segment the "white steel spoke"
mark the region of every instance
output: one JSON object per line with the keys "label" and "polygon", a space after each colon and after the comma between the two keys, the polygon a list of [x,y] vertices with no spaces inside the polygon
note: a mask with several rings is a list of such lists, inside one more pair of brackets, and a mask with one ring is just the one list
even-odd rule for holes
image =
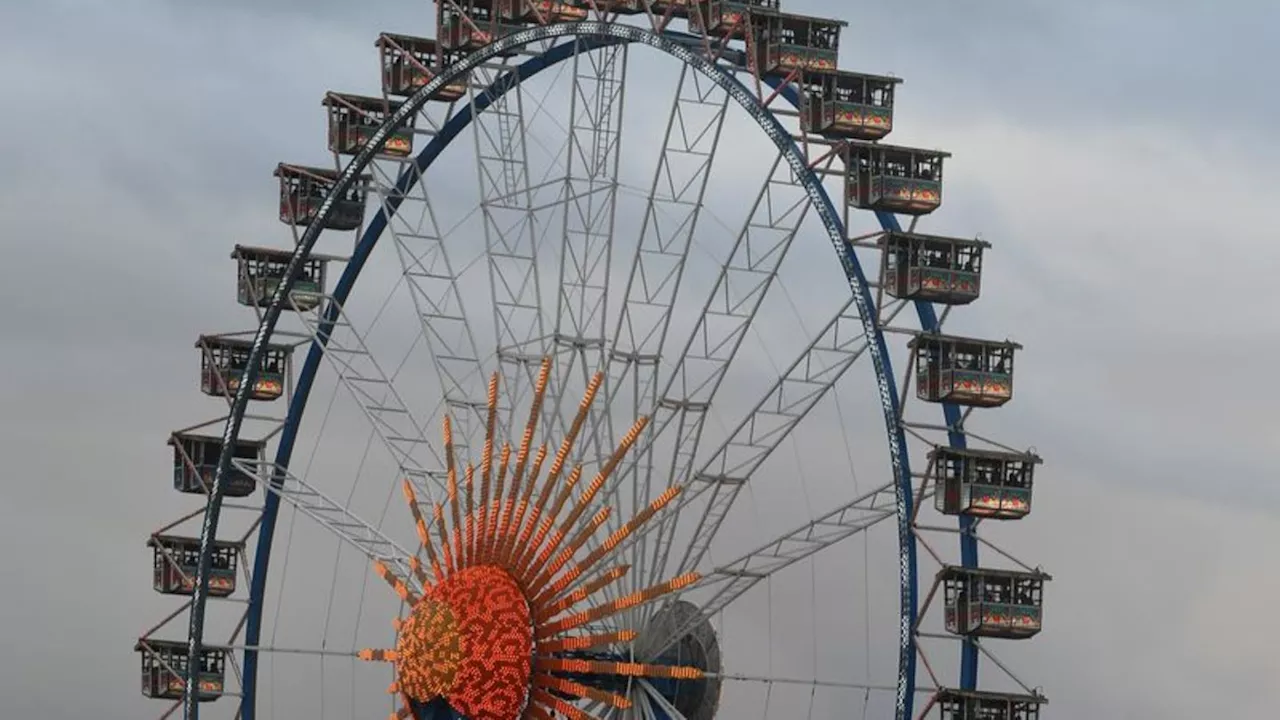
{"label": "white steel spoke", "polygon": [[655,575],[663,572],[681,513],[710,492],[693,536],[678,568],[666,574],[677,574],[698,567],[737,495],[769,456],[789,437],[791,432],[866,351],[868,346],[853,301],[849,299],[760,398],[731,434],[684,486],[681,497],[645,528],[633,535],[620,546],[620,550],[646,545],[653,534],[656,552],[662,559],[653,565]]}
{"label": "white steel spoke", "polygon": [[[696,324],[667,381],[653,421],[655,438],[674,425],[673,450],[664,476],[682,484],[689,478],[696,456],[707,414],[729,366],[742,343],[812,202],[795,181],[790,168],[777,156],[764,183],[705,304]],[[648,569],[650,583],[662,571],[666,558],[660,555]],[[642,490],[648,490],[655,467],[650,463]]]}
{"label": "white steel spoke", "polygon": [[[897,689],[892,685],[881,685],[862,683],[797,678],[766,676],[754,676],[741,674],[715,673],[707,673],[704,677],[740,682],[768,684],[795,685],[811,687],[824,687],[892,692]],[[918,692],[931,692],[933,689],[923,689]]]}
{"label": "white steel spoke", "polygon": [[[558,400],[554,416],[563,420],[562,405],[576,363],[584,385],[593,370],[604,366],[609,283],[618,188],[618,175],[627,51],[625,44],[576,54],[573,60],[574,76],[570,105],[563,191],[563,212],[555,336],[557,368],[551,388]],[[582,458],[590,448],[598,465],[608,453],[612,430],[606,403],[593,404],[588,417],[587,442],[579,443],[577,457]]]}
{"label": "white steel spoke", "polygon": [[261,653],[271,653],[291,655],[304,655],[334,657],[353,658],[357,656],[357,652],[309,648],[291,648],[271,646],[256,646],[232,645],[227,649],[238,650],[250,650]]}
{"label": "white steel spoke", "polygon": [[651,703],[659,708],[664,716],[672,720],[688,720],[685,716],[651,684],[648,680],[641,678],[638,683],[647,697],[648,703]]}
{"label": "white steel spoke", "polygon": [[271,463],[237,459],[232,462],[236,469],[251,474],[269,492],[274,494],[352,546],[371,561],[384,563],[415,592],[421,591],[409,562],[412,555],[371,525],[354,515],[342,504],[332,499],[290,472],[287,468]]}
{"label": "white steel spoke", "polygon": [[478,71],[480,84],[489,89],[478,93],[472,88],[472,104],[489,92],[492,102],[487,110],[472,121],[491,300],[497,352],[505,397],[509,399],[509,406],[503,414],[509,427],[520,390],[545,350],[546,331],[541,306],[541,293],[537,258],[538,240],[535,214],[532,209],[539,201],[531,187],[525,138],[527,131],[523,110],[523,88],[509,67]]}
{"label": "white steel spoke", "polygon": [[625,71],[625,46],[614,46],[596,52],[575,54],[574,84],[570,105],[570,122],[566,172],[563,191],[565,207],[560,258],[559,287],[555,330],[557,341],[566,344],[580,343],[603,347],[605,332],[609,253],[617,194],[617,174],[621,134],[623,75]]}
{"label": "white steel spoke", "polygon": [[712,617],[760,582],[786,567],[790,566],[896,515],[894,483],[889,483],[796,529],[770,541],[757,549],[704,574],[703,579],[683,591],[687,593],[703,590],[709,591],[708,598],[699,604],[700,613],[645,650],[645,655],[651,657],[660,653],[702,619]]}
{"label": "white steel spoke", "polygon": [[[458,276],[450,259],[428,191],[429,183],[417,173],[416,164],[401,161],[399,171],[415,174],[407,194],[395,190],[396,176],[374,184],[389,220],[386,226],[393,238],[406,282],[410,289],[425,341],[439,381],[445,403],[455,423],[456,448],[461,457],[469,457],[468,443],[477,431],[485,404],[484,389],[485,378],[473,332],[469,324],[458,285]],[[387,203],[393,196],[401,202],[395,213],[391,213]]]}
{"label": "white steel spoke", "polygon": [[[692,483],[704,485],[711,493],[675,574],[699,566],[737,496],[755,472],[864,352],[868,345],[851,296],[804,352],[800,355],[695,476]],[[659,533],[658,542],[667,544],[658,551],[659,563],[664,566],[673,536]]]}
{"label": "white steel spoke", "polygon": [[[333,368],[339,380],[359,403],[371,426],[398,465],[401,472],[426,493],[425,498],[441,497],[445,490],[439,454],[387,375],[382,369],[341,306],[329,295],[326,306],[333,308],[336,316],[327,338],[325,358]],[[303,324],[317,343],[325,344],[322,338],[323,331],[317,318],[303,316]],[[424,449],[431,456],[431,464],[425,466],[417,457]]]}
{"label": "white steel spoke", "polygon": [[[703,210],[705,195],[728,107],[728,95],[687,67],[682,69],[650,191],[611,346],[605,392],[610,408],[625,389],[633,395],[629,418],[651,413],[657,404],[659,362],[692,240]],[[606,498],[624,482],[632,484],[632,507],[641,507],[649,500],[648,488],[640,485],[648,479],[653,457],[651,423],[646,430],[625,471],[616,473]],[[643,546],[637,546],[639,554],[634,566],[643,567]]]}

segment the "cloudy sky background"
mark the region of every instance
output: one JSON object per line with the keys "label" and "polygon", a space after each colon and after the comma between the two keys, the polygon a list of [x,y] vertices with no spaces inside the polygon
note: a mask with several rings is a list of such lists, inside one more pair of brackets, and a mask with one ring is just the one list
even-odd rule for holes
{"label": "cloudy sky background", "polygon": [[[1027,346],[1016,423],[1049,460],[1033,520],[1016,530],[1023,552],[1055,574],[1047,631],[1019,657],[1021,673],[1047,688],[1053,717],[1261,717],[1278,703],[1277,619],[1268,602],[1280,587],[1272,549],[1280,538],[1273,452],[1280,429],[1271,382],[1280,340],[1269,291],[1280,264],[1272,212],[1280,109],[1267,72],[1277,65],[1277,8],[1238,0],[1228,7],[1186,2],[974,2],[966,8],[932,0],[838,8],[813,1],[788,3],[794,10],[846,17],[843,65],[906,77],[899,103],[901,141],[950,149],[946,207],[932,228],[980,232],[997,244],[988,299],[971,328],[1014,336]],[[122,718],[148,714],[126,649],[151,618],[142,541],[159,516],[148,493],[167,472],[164,434],[210,407],[194,394],[191,341],[197,331],[243,324],[230,301],[228,247],[274,231],[270,169],[280,158],[316,157],[321,89],[372,86],[372,40],[379,30],[430,28],[431,6],[414,0],[206,3],[196,7],[143,0],[8,2],[0,5],[0,212],[6,261],[0,265],[4,370],[0,398],[5,420],[0,449],[9,467],[0,490],[0,648],[0,696],[6,715]]]}

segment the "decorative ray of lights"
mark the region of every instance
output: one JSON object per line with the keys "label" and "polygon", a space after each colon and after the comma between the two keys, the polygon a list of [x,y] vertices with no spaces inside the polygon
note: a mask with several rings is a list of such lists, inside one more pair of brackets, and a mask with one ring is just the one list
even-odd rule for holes
{"label": "decorative ray of lights", "polygon": [[[544,481],[538,479],[549,448],[531,448],[549,379],[552,358],[543,359],[527,421],[517,449],[495,437],[499,375],[489,380],[486,436],[478,469],[470,462],[459,470],[448,416],[443,422],[447,477],[447,504],[432,505],[430,518],[424,516],[412,485],[405,479],[403,489],[428,566],[415,557],[409,563],[422,595],[381,562],[374,569],[410,609],[408,617],[395,619],[396,648],[361,650],[360,659],[393,664],[396,679],[389,690],[401,698],[392,720],[412,718],[412,702],[429,703],[441,697],[468,720],[547,720],[554,717],[600,720],[572,702],[581,699],[614,708],[630,707],[628,698],[584,683],[588,676],[639,677],[696,680],[704,675],[699,668],[635,663],[570,655],[579,652],[628,645],[638,637],[634,631],[587,634],[588,625],[685,588],[700,578],[692,572],[608,602],[588,603],[628,573],[630,565],[607,563],[616,547],[677,497],[678,487],[670,488],[587,554],[580,553],[609,517],[610,507],[586,516],[593,501],[646,426],[648,417],[637,420],[590,482],[581,487],[583,466],[565,467],[604,376],[592,376],[571,426],[554,454]],[[500,445],[496,476],[493,455]],[[603,561],[607,568],[589,575]]]}

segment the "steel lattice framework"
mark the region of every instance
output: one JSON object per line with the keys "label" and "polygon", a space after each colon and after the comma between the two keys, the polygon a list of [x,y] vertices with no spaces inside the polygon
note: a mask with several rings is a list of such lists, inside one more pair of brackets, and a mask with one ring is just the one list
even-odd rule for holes
{"label": "steel lattice framework", "polygon": [[[377,440],[394,460],[417,516],[416,493],[428,499],[458,493],[452,462],[410,407],[346,310],[349,295],[380,238],[390,235],[443,395],[444,412],[456,422],[448,451],[496,453],[492,438],[510,434],[530,397],[548,435],[582,436],[569,461],[602,468],[599,482],[576,510],[611,532],[581,535],[583,550],[634,554],[647,570],[626,579],[634,594],[657,586],[669,566],[683,581],[662,594],[697,596],[698,615],[641,640],[637,651],[652,661],[761,581],[886,519],[896,520],[898,603],[896,717],[913,718],[921,605],[917,576],[918,504],[934,493],[923,472],[912,472],[907,435],[942,434],[950,448],[966,448],[965,416],[957,405],[943,403],[943,426],[907,421],[903,407],[907,385],[895,380],[886,335],[910,303],[924,332],[938,333],[943,320],[928,301],[884,300],[861,265],[854,248],[876,238],[848,238],[846,218],[821,181],[840,156],[835,150],[815,159],[770,106],[776,98],[800,105],[793,77],[762,77],[752,89],[736,75],[755,66],[752,56],[707,37],[666,30],[669,14],[651,15],[652,29],[602,19],[540,25],[516,30],[458,58],[393,110],[334,177],[332,188],[303,231],[259,320],[229,405],[203,518],[189,614],[186,668],[200,666],[219,522],[233,475],[253,476],[265,490],[252,563],[248,603],[232,641],[243,631],[240,718],[255,716],[263,605],[273,538],[282,503],[313,520],[379,568],[402,596],[420,597],[427,585],[419,558],[291,469],[300,424],[318,371],[325,364],[358,405]],[[797,426],[861,357],[870,357],[888,450],[891,480],[731,560],[698,574],[740,491]],[[788,361],[706,460],[698,461],[709,409],[803,222],[812,215],[825,230],[851,291],[849,297]],[[778,152],[674,365],[663,379],[658,362],[672,329],[675,302],[696,233],[730,102],[756,125]],[[617,217],[625,72],[634,46],[654,49],[682,64],[677,92],[618,309],[609,313],[611,252]],[[485,362],[464,310],[457,259],[450,257],[424,177],[445,149],[469,129],[474,144],[497,369],[486,396]],[[273,420],[279,441],[273,461],[236,456],[264,359],[281,337],[308,349],[285,417]],[[563,177],[537,179],[531,171],[525,81],[564,62],[573,72]],[[364,228],[335,288],[308,295],[316,312],[300,305],[296,286],[338,204],[362,183],[372,169],[378,211]],[[468,101],[426,131],[431,140],[417,156],[390,161],[380,155],[392,134],[411,124],[437,92],[469,78]],[[628,415],[654,414],[634,427],[632,462],[609,476],[615,400]],[[572,427],[559,406],[572,376],[586,382],[594,365],[603,403],[585,403]],[[607,513],[616,500],[642,509],[660,477],[677,483],[642,528]],[[964,638],[957,688],[977,687],[978,640]],[[976,521],[960,515],[961,566],[978,568]],[[544,243],[558,244],[560,261],[552,294],[537,260]],[[192,720],[200,711],[199,677],[188,671],[182,711]],[[671,718],[683,717],[649,679],[635,685]],[[541,234],[534,214],[552,204],[564,208],[558,227]],[[698,507],[690,538],[676,536],[679,512]],[[276,330],[285,311],[302,317],[303,332],[290,335]],[[892,213],[876,212],[884,232],[902,231]],[[504,449],[498,495],[509,449]]]}

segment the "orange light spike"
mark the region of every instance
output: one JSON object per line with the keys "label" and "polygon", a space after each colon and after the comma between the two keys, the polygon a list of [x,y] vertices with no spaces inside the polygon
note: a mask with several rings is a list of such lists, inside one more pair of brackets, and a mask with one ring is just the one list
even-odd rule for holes
{"label": "orange light spike", "polygon": [[516,498],[515,488],[522,480],[528,455],[537,426],[547,387],[553,359],[549,355],[543,358],[538,377],[535,383],[533,400],[530,407],[530,412],[516,458],[516,464],[513,475],[512,501]]}
{"label": "orange light spike", "polygon": [[[433,543],[429,542],[423,546],[427,553],[433,576],[436,584],[443,581],[444,575],[438,556],[436,554]],[[430,537],[427,526],[421,519],[418,523],[419,532],[429,539]]]}
{"label": "orange light spike", "polygon": [[519,569],[525,562],[525,558],[529,554],[534,533],[538,528],[541,520],[545,515],[548,503],[556,496],[556,485],[560,476],[560,470],[553,465],[539,495],[529,522],[522,528],[514,550],[514,565]]}
{"label": "orange light spike", "polygon": [[535,486],[539,471],[547,451],[546,445],[542,444],[537,452],[526,483],[521,472],[523,468],[517,462],[517,475],[511,488],[511,506],[515,511],[505,518],[500,535],[503,539],[498,555],[498,560],[506,567],[510,567],[512,563],[518,529],[522,522]]}
{"label": "orange light spike", "polygon": [[604,377],[603,372],[596,372],[589,382],[574,419],[556,455],[556,463],[562,466],[571,450],[582,427],[586,420],[591,406]]}
{"label": "orange light spike", "polygon": [[541,623],[552,618],[586,599],[605,587],[625,576],[630,569],[630,565],[621,565],[605,572],[551,604],[545,604],[553,598],[547,596],[554,593],[554,589],[548,589],[531,604],[536,609],[535,614],[536,622]]}
{"label": "orange light spike", "polygon": [[475,468],[473,464],[468,463],[465,470],[465,479],[464,483],[466,502],[465,530],[463,546],[459,549],[459,554],[462,558],[460,565],[464,567],[470,566],[474,557],[475,537],[475,529],[474,484]]}
{"label": "orange light spike", "polygon": [[535,687],[531,694],[533,699],[542,705],[549,707],[569,720],[600,720],[595,716],[587,713],[579,708],[560,698],[553,695],[545,690]]}
{"label": "orange light spike", "polygon": [[499,520],[499,516],[502,508],[505,491],[505,478],[512,452],[510,445],[504,442],[501,452],[499,469],[495,481],[494,490],[487,515],[487,523],[481,541],[482,550],[481,555],[481,562],[487,563],[492,561],[497,551]]}
{"label": "orange light spike", "polygon": [[444,560],[444,564],[447,574],[451,574],[458,568],[455,564],[451,547],[443,518],[443,506],[438,502],[434,507],[434,516],[441,544]]}
{"label": "orange light spike", "polygon": [[402,600],[411,605],[416,604],[419,598],[410,590],[403,580],[398,577],[383,563],[379,561],[374,564],[375,571],[397,594]]}
{"label": "orange light spike", "polygon": [[492,546],[490,552],[490,563],[502,567],[507,567],[507,560],[504,550],[507,538],[505,533],[511,517],[514,513],[514,501],[509,498],[503,501],[500,509],[497,513],[497,520],[492,540]]}
{"label": "orange light spike", "polygon": [[562,542],[585,511],[603,483],[603,478],[598,475],[592,483],[574,505],[569,514],[555,532],[551,534],[545,543],[538,543],[542,546],[537,557],[529,566],[528,575],[532,577],[539,576],[549,560],[559,548]]}
{"label": "orange light spike", "polygon": [[534,668],[540,672],[556,672],[601,675],[619,675],[627,677],[636,677],[695,680],[705,677],[703,671],[695,667],[655,665],[627,662],[597,661],[566,658],[540,657],[535,659]]}
{"label": "orange light spike", "polygon": [[529,567],[543,546],[544,542],[554,526],[557,518],[564,506],[572,495],[573,491],[581,477],[582,468],[580,465],[575,467],[566,480],[563,487],[550,508],[537,522],[538,528],[532,539],[523,551],[518,567],[518,571],[521,576],[527,576]]}
{"label": "orange light spike", "polygon": [[[522,570],[518,560],[516,558],[523,553],[523,546],[515,546],[509,558],[509,562],[505,567],[526,592],[532,578],[528,577],[526,571]],[[536,524],[540,522],[540,514],[535,506],[529,512],[529,520],[531,524]]]}
{"label": "orange light spike", "polygon": [[534,703],[530,703],[525,712],[525,716],[524,720],[555,720],[550,710]]}
{"label": "orange light spike", "polygon": [[547,582],[568,563],[581,548],[599,529],[607,520],[613,508],[605,507],[596,513],[591,520],[560,552],[552,563],[543,570],[532,583],[528,591],[529,595],[536,597],[540,594]]}
{"label": "orange light spike", "polygon": [[[542,549],[540,554],[532,566],[533,570],[531,574],[538,574],[564,538],[588,508],[613,471],[634,443],[648,423],[648,417],[640,417],[623,437],[610,457],[598,472],[559,529]],[[542,541],[538,540],[534,545],[540,545]]]}
{"label": "orange light spike", "polygon": [[522,539],[522,545],[520,559],[518,566],[522,572],[528,569],[529,564],[533,561],[553,527],[559,514],[572,495],[574,490],[582,475],[582,468],[579,464],[572,470],[552,502],[550,507],[543,512],[541,505],[535,509],[536,518],[531,518],[529,529],[537,528],[537,532],[527,540]]}
{"label": "orange light spike", "polygon": [[516,511],[516,499],[508,498],[504,503],[499,518],[498,529],[495,535],[495,545],[492,555],[492,562],[501,567],[510,568],[510,555],[507,549],[510,539],[511,529],[511,521]]}
{"label": "orange light spike", "polygon": [[[574,420],[571,425],[554,457],[547,480],[539,497],[539,513],[543,509],[555,486],[563,470],[565,462],[587,417],[590,407],[603,380],[603,373],[597,372],[590,380]],[[517,566],[527,559],[523,553],[529,549],[528,540],[535,528],[532,522],[521,532],[519,543],[522,549],[517,553]]]}
{"label": "orange light spike", "polygon": [[555,691],[572,697],[588,699],[603,703],[616,708],[625,709],[630,708],[632,704],[624,697],[549,674],[536,674],[533,679],[533,684],[537,687]]}
{"label": "orange light spike", "polygon": [[490,495],[497,414],[498,380],[498,372],[495,371],[491,376],[488,386],[486,431],[481,460],[481,488],[478,523],[475,537],[468,535],[469,552],[474,564],[481,562],[481,549],[488,526],[489,500]]}
{"label": "orange light spike", "polygon": [[367,662],[381,662],[392,663],[399,659],[397,651],[390,649],[361,649],[356,655],[358,659]]}
{"label": "orange light spike", "polygon": [[465,567],[463,559],[464,545],[464,537],[462,527],[452,529],[452,539],[455,555],[455,561],[456,567],[460,570]]}
{"label": "orange light spike", "polygon": [[400,694],[400,688],[398,683],[393,681],[389,686],[387,690],[387,694],[396,695]]}
{"label": "orange light spike", "polygon": [[538,643],[537,648],[539,653],[546,654],[583,650],[618,644],[631,643],[638,635],[638,631],[628,630],[594,635],[555,638]]}
{"label": "orange light spike", "polygon": [[[446,454],[447,480],[447,487],[448,501],[450,505],[453,533],[456,538],[463,526],[461,515],[457,466],[452,437],[451,421],[447,413],[443,420],[443,430]],[[460,544],[455,543],[454,552],[454,562],[449,564],[456,570],[461,568],[464,560]]]}
{"label": "orange light spike", "polygon": [[[410,482],[406,477],[403,481],[403,491],[415,522],[415,526],[421,546],[425,551],[430,562],[435,580],[439,584],[443,579],[443,575],[426,522],[419,506],[415,492]],[[425,586],[427,582],[424,577],[419,577],[420,582]]]}
{"label": "orange light spike", "polygon": [[689,586],[701,578],[698,572],[690,572],[668,581],[617,599],[609,603],[576,613],[538,627],[536,638],[540,640],[564,632],[618,613]]}
{"label": "orange light spike", "polygon": [[[520,530],[520,526],[525,520],[525,512],[529,511],[529,504],[534,496],[534,490],[538,480],[538,474],[543,466],[543,460],[547,459],[547,448],[545,444],[538,447],[538,453],[534,457],[534,464],[529,472],[529,478],[522,484],[520,501],[516,502],[516,511],[503,534],[508,540],[503,543],[502,554],[503,564],[510,568],[515,565],[516,557],[516,537]],[[516,488],[512,487],[511,492],[513,498],[516,494]]]}
{"label": "orange light spike", "polygon": [[482,471],[481,476],[481,485],[475,509],[476,514],[474,535],[468,535],[469,556],[473,565],[483,564],[482,552],[489,516],[490,474]]}
{"label": "orange light spike", "polygon": [[[585,558],[553,583],[546,592],[553,598],[560,594],[582,575],[588,571],[597,563],[609,554],[623,541],[672,501],[681,491],[681,486],[672,486],[626,524],[615,532]],[[535,604],[541,604],[547,601],[546,597],[535,598]]]}
{"label": "orange light spike", "polygon": [[426,588],[430,586],[430,582],[419,558],[416,555],[409,558],[409,564],[415,578],[422,587]]}
{"label": "orange light spike", "polygon": [[613,453],[603,467],[599,470],[598,475],[607,478],[616,468],[622,459],[634,444],[649,422],[649,417],[643,416],[636,420],[632,427],[624,435]]}

